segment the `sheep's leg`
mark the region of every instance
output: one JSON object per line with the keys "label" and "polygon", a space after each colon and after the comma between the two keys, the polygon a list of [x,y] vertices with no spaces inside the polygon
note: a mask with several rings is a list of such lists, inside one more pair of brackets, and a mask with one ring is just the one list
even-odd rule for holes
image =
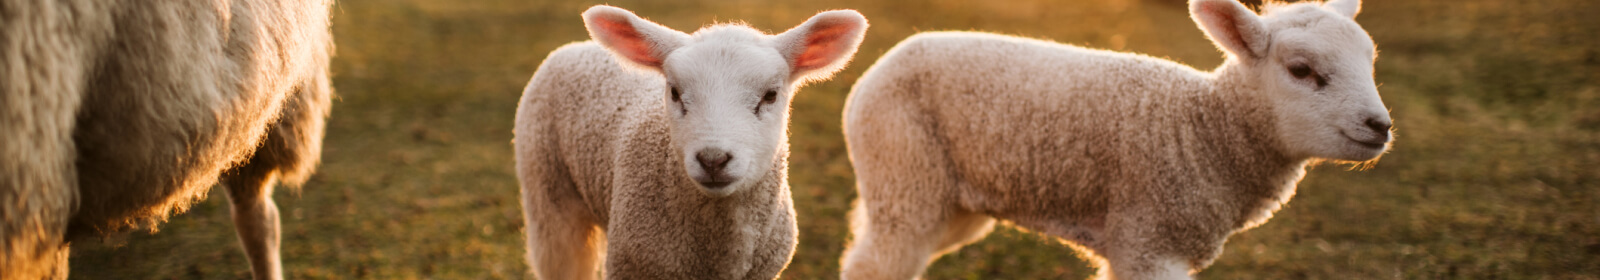
{"label": "sheep's leg", "polygon": [[[875,202],[858,200],[850,215],[853,240],[848,244],[842,260],[841,279],[911,279],[919,276],[938,245],[933,242],[933,236],[938,236],[934,225],[939,218],[920,215],[912,217],[896,217],[895,221],[884,218],[889,213],[874,213],[876,209],[869,210]],[[921,214],[931,214],[912,211],[902,211],[893,215]],[[911,227],[920,227],[926,230],[915,230]]]}
{"label": "sheep's leg", "polygon": [[237,233],[247,255],[255,279],[283,279],[279,250],[280,236],[279,212],[271,196],[275,172],[269,167],[260,166],[262,162],[252,162],[224,174],[224,181],[232,208],[232,216]]}
{"label": "sheep's leg", "polygon": [[[527,222],[526,239],[528,249],[527,256],[530,266],[538,279],[596,279],[605,247],[604,235],[596,224],[571,215],[561,215],[561,213],[527,213],[525,222]],[[542,210],[554,210],[549,207]]]}
{"label": "sheep's leg", "polygon": [[[859,201],[852,215],[853,234],[855,239],[845,254],[842,279],[909,279],[918,277],[929,264],[940,256],[958,249],[962,246],[980,240],[993,230],[995,219],[985,215],[938,207],[929,207],[925,209],[896,209],[892,207],[873,208],[879,211],[892,211],[897,213],[872,213],[875,217],[869,216]],[[899,217],[893,221],[887,221],[886,217]]]}
{"label": "sheep's leg", "polygon": [[992,232],[996,220],[990,216],[973,213],[962,212],[952,215],[946,219],[943,230],[943,234],[935,254],[930,260],[957,250],[961,247],[980,240]]}
{"label": "sheep's leg", "polygon": [[255,279],[282,279],[282,267],[279,248],[281,239],[279,213],[272,196],[274,185],[295,186],[305,182],[316,165],[320,152],[325,123],[324,119],[329,111],[331,91],[326,73],[318,72],[315,76],[307,80],[292,92],[288,98],[276,122],[270,125],[259,147],[245,163],[223,173],[221,181],[225,186],[230,200],[235,228],[247,255]]}
{"label": "sheep's leg", "polygon": [[1173,280],[1183,280],[1194,279],[1189,274],[1190,266],[1180,258],[1150,254],[1141,254],[1137,252],[1130,252],[1126,255],[1114,254],[1108,257],[1108,265],[1102,265],[1097,279],[1133,280],[1150,279]]}
{"label": "sheep's leg", "polygon": [[1109,229],[1106,235],[1111,239],[1106,242],[1107,248],[1099,253],[1106,259],[1101,264],[1097,279],[1134,280],[1157,279],[1194,279],[1188,274],[1192,269],[1187,259],[1169,251],[1171,244],[1190,244],[1176,239],[1181,238],[1192,238],[1192,235],[1175,235],[1170,232],[1159,233],[1150,230],[1152,221],[1141,219],[1113,219],[1113,221],[1124,221],[1128,223],[1112,222],[1108,224]]}
{"label": "sheep's leg", "polygon": [[587,211],[587,206],[575,199],[555,199],[545,195],[554,191],[544,185],[524,185],[522,199],[526,226],[527,260],[533,272],[538,279],[596,279],[605,247],[604,235],[598,225]]}
{"label": "sheep's leg", "polygon": [[[865,94],[865,92],[897,92],[906,90],[879,83],[867,83],[857,88],[846,117],[846,135],[858,182],[857,189],[860,197],[851,216],[853,241],[844,254],[842,279],[910,279],[918,276],[937,257],[983,237],[993,228],[994,218],[961,209],[956,203],[959,199],[957,191],[961,186],[954,173],[943,139],[917,106],[893,106],[884,104],[916,104],[920,101],[897,99],[919,94]],[[850,117],[851,112],[869,112],[874,112],[875,118]]]}

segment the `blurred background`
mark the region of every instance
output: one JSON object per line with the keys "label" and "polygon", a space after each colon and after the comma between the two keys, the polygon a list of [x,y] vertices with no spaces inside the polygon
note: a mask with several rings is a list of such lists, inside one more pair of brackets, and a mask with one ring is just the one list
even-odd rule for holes
{"label": "blurred background", "polygon": [[[1377,82],[1398,128],[1395,148],[1370,170],[1349,172],[1349,166],[1325,165],[1311,169],[1292,201],[1267,224],[1232,237],[1219,261],[1198,276],[1205,279],[1600,279],[1600,105],[1600,1],[1407,0],[1367,2],[1357,19],[1378,43]],[[566,43],[588,39],[578,14],[596,1],[490,0],[348,0],[337,2],[332,20],[338,52],[332,66],[338,96],[329,123],[322,168],[303,189],[280,188],[275,196],[282,212],[284,269],[291,279],[527,279],[511,147],[513,114],[521,89],[548,52]],[[1217,67],[1223,57],[1192,23],[1183,0],[942,0],[920,1],[838,0],[757,1],[753,0],[617,0],[608,2],[683,32],[718,22],[743,22],[772,34],[789,29],[822,9],[857,9],[873,24],[853,63],[833,79],[804,88],[793,103],[791,182],[801,231],[799,247],[783,278],[836,279],[840,254],[848,235],[845,214],[855,196],[851,169],[840,130],[840,112],[850,85],[888,48],[916,31],[977,30],[1046,39],[1088,47],[1144,53],[1205,69]],[[152,233],[141,231],[73,244],[71,277],[82,279],[248,279],[249,268],[234,235],[225,199],[208,199]],[[940,259],[928,269],[928,279],[1084,279],[1094,272],[1068,248],[1052,239],[1003,226],[986,239]],[[218,187],[211,197],[225,197]]]}

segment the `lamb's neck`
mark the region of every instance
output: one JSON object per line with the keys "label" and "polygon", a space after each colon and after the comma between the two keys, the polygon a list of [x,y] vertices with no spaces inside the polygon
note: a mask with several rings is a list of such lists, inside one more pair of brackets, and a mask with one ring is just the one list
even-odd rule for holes
{"label": "lamb's neck", "polygon": [[1187,107],[1182,130],[1208,145],[1217,149],[1201,158],[1214,159],[1226,159],[1244,162],[1265,163],[1286,163],[1295,162],[1283,150],[1283,144],[1278,138],[1278,129],[1272,103],[1259,86],[1259,82],[1247,65],[1231,57],[1209,77],[1202,89],[1194,90],[1194,94],[1181,97],[1180,103]]}
{"label": "lamb's neck", "polygon": [[787,137],[783,137],[784,142],[779,145],[779,149],[771,163],[771,168],[757,183],[751,191],[757,193],[764,193],[770,196],[780,196],[786,198],[790,195],[787,186],[787,177],[789,149],[789,145],[787,141]]}
{"label": "lamb's neck", "polygon": [[[1285,203],[1293,193],[1293,186],[1302,177],[1307,159],[1295,159],[1282,151],[1272,106],[1245,67],[1230,59],[1210,79],[1206,89],[1186,97],[1184,102],[1189,109],[1182,125],[1184,138],[1195,143],[1187,150],[1191,155],[1185,157],[1191,169],[1205,175],[1203,180],[1216,185],[1228,187],[1237,197],[1231,198],[1244,203],[1258,203],[1266,201]],[[1275,209],[1277,205],[1245,205],[1243,210],[1268,208]]]}

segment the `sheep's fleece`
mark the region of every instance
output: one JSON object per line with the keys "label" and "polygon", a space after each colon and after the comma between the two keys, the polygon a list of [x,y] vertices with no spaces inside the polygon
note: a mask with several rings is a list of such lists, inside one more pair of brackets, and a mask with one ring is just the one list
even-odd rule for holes
{"label": "sheep's fleece", "polygon": [[1229,58],[1210,73],[1149,56],[1090,49],[1032,39],[971,32],[935,32],[915,35],[888,51],[855,85],[845,107],[845,133],[860,196],[852,215],[852,243],[845,252],[842,275],[846,279],[906,279],[916,277],[936,257],[986,236],[997,219],[1063,239],[1099,265],[1101,277],[1112,279],[1183,279],[1213,262],[1229,235],[1264,222],[1291,197],[1307,163],[1320,160],[1375,161],[1392,142],[1389,117],[1372,80],[1374,43],[1353,19],[1359,7],[1357,0],[1337,0],[1326,3],[1268,4],[1260,16],[1234,0],[1194,0],[1190,2],[1193,19]]}
{"label": "sheep's fleece", "polygon": [[328,27],[330,0],[134,1],[88,0],[0,0],[0,219],[0,279],[65,278],[68,244],[75,237],[96,235],[136,227],[152,228],[172,213],[182,212],[222,179],[231,182],[229,195],[270,214],[270,221],[257,216],[241,227],[272,230],[239,233],[248,247],[270,243],[272,263],[276,262],[276,208],[270,205],[270,182],[276,177],[291,185],[303,182],[316,164],[331,92],[326,71],[332,43]]}
{"label": "sheep's fleece", "polygon": [[802,83],[826,79],[845,65],[860,43],[868,23],[854,10],[825,11],[782,34],[768,35],[743,25],[718,24],[687,34],[652,23],[617,7],[595,6],[584,13],[585,24],[595,42],[574,43],[557,49],[543,62],[524,91],[516,116],[515,141],[517,172],[521,184],[530,268],[541,279],[594,279],[603,256],[605,277],[615,279],[775,279],[791,259],[798,234],[787,177],[789,102]]}

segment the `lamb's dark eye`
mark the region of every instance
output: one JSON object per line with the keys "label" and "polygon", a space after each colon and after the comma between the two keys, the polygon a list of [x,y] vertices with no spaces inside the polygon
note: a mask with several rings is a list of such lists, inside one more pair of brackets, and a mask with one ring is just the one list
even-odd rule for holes
{"label": "lamb's dark eye", "polygon": [[687,115],[687,106],[682,105],[681,93],[680,89],[675,86],[670,86],[670,96],[671,101],[679,105],[681,115]]}
{"label": "lamb's dark eye", "polygon": [[1296,64],[1288,66],[1288,71],[1295,77],[1301,79],[1307,78],[1313,74],[1312,69],[1308,65],[1304,64]]}
{"label": "lamb's dark eye", "polygon": [[761,102],[765,104],[771,104],[775,102],[777,98],[777,91],[775,90],[768,90],[762,98]]}
{"label": "lamb's dark eye", "polygon": [[1287,67],[1287,69],[1291,75],[1298,79],[1313,79],[1318,89],[1324,88],[1328,84],[1327,77],[1328,76],[1317,73],[1306,64],[1294,64]]}
{"label": "lamb's dark eye", "polygon": [[767,90],[762,97],[761,101],[753,108],[753,113],[759,115],[762,105],[772,104],[776,101],[777,97],[777,90]]}

